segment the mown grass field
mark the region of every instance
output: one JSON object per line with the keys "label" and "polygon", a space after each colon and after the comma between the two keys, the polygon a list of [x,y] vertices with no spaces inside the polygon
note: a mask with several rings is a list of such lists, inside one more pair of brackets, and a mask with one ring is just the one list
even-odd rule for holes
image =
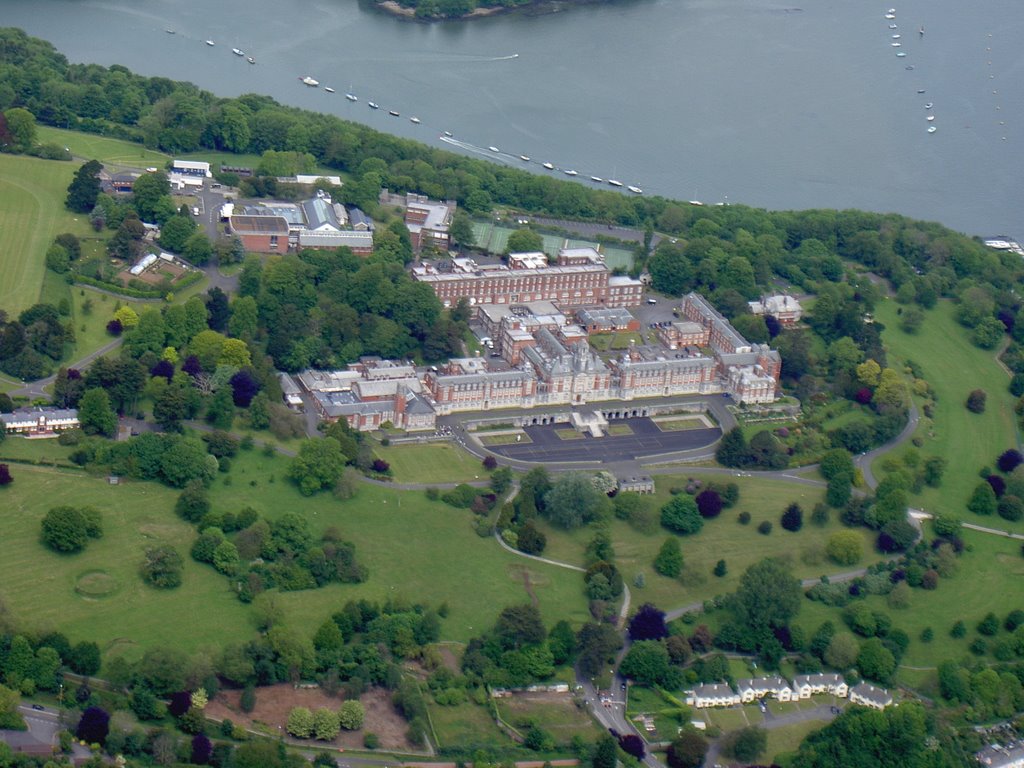
{"label": "mown grass field", "polygon": [[89,160],[94,159],[102,163],[139,168],[161,167],[172,158],[167,154],[145,148],[143,145],[123,140],[40,125],[37,129],[38,140],[42,143],[52,143],[69,148],[74,156]]}
{"label": "mown grass field", "polygon": [[[172,513],[177,493],[154,483],[128,482],[118,486],[77,472],[11,464],[15,482],[0,492],[0,594],[18,620],[38,629],[59,628],[74,639],[96,639],[107,655],[125,653],[135,656],[170,639],[187,651],[239,641],[254,634],[250,608],[235,599],[225,579],[209,568],[192,562],[187,554],[196,532]],[[239,455],[230,474],[219,477],[210,495],[216,509],[237,510],[249,504],[271,519],[291,510],[306,516],[315,532],[336,524],[357,546],[357,557],[370,568],[367,583],[282,594],[279,599],[290,624],[311,631],[349,599],[401,597],[437,605],[447,601],[451,611],[442,628],[443,638],[464,641],[490,627],[503,606],[536,600],[549,624],[563,617],[578,623],[586,619],[586,602],[577,573],[528,561],[502,550],[492,538],[478,538],[471,528],[469,512],[427,500],[421,492],[403,492],[364,484],[354,499],[341,503],[328,494],[305,499],[285,478],[287,460],[253,451]],[[59,504],[92,505],[104,511],[106,535],[75,556],[57,556],[39,543],[39,524],[48,509]],[[165,593],[145,586],[137,574],[146,546],[167,542],[177,547],[186,560],[182,587]],[[34,461],[43,456],[65,457],[68,449],[46,442],[9,438],[4,444],[2,454]]]}
{"label": "mown grass field", "polygon": [[[968,331],[955,321],[953,303],[944,300],[926,314],[921,329],[914,335],[907,334],[900,329],[897,314],[898,305],[891,300],[879,303],[876,318],[887,326],[884,336],[891,366],[904,364],[909,360],[916,364],[936,395],[934,419],[922,418],[916,436],[923,438],[922,455],[941,455],[949,462],[941,487],[926,489],[912,498],[912,504],[928,511],[957,514],[967,521],[1024,532],[1024,523],[1013,524],[999,518],[979,518],[966,510],[965,506],[975,485],[979,482],[978,471],[984,466],[993,466],[999,454],[1017,445],[1017,433],[1013,411],[1014,399],[1008,391],[1009,377],[996,360],[995,352],[979,349],[970,343]],[[964,405],[970,390],[981,388],[987,391],[987,407],[983,414],[968,412]],[[881,459],[872,468],[881,477]]]}
{"label": "mown grass field", "polygon": [[70,162],[50,161],[6,154],[0,156],[0,307],[13,317],[39,300],[45,269],[45,253],[55,236],[63,231],[81,235],[88,232],[88,224],[84,217],[74,215],[63,207],[66,190],[78,165]]}
{"label": "mown grass field", "polygon": [[[666,537],[676,535],[661,527],[651,534],[640,533],[623,521],[614,519],[609,523],[618,565],[627,584],[632,585],[637,572],[645,573],[644,588],[631,587],[634,606],[650,601],[665,611],[734,591],[744,570],[764,557],[782,556],[790,560],[794,574],[802,578],[811,578],[844,570],[826,559],[822,553],[828,536],[841,528],[834,511],[827,526],[819,527],[809,522],[811,508],[824,494],[815,487],[755,477],[728,477],[718,475],[703,477],[720,482],[733,481],[740,487],[740,499],[732,509],[724,510],[718,518],[706,521],[699,534],[678,537],[684,557],[684,581],[661,576],[654,571],[653,562]],[[542,521],[541,526],[549,540],[543,555],[560,561],[582,565],[586,543],[594,536],[593,526],[569,532],[557,530]],[[673,486],[684,487],[688,477],[701,477],[698,470],[689,475],[655,477],[657,494],[647,499],[653,510],[657,510],[671,498],[669,491]],[[782,528],[778,520],[788,504],[795,501],[804,509],[804,525],[801,531],[792,534]],[[863,530],[865,558],[861,565],[874,561],[872,538],[867,530]],[[713,569],[720,558],[726,561],[728,573],[722,578],[713,575]],[[757,533],[757,524],[766,520],[774,524],[768,536]],[[737,516],[742,511],[751,512],[751,522],[745,526],[738,523]]]}
{"label": "mown grass field", "polygon": [[434,484],[486,480],[490,475],[482,466],[480,460],[450,443],[445,442],[420,445],[405,445],[375,446],[374,451],[376,455],[390,464],[393,480],[397,483],[423,483]]}

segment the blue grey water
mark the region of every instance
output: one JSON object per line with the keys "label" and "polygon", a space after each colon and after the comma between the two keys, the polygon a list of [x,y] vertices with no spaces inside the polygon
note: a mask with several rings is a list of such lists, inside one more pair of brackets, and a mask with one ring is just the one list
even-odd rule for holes
{"label": "blue grey water", "polygon": [[[0,21],[51,41],[73,61],[123,64],[138,72],[192,81],[219,95],[264,92],[287,104],[329,112],[443,147],[442,131],[451,131],[460,148],[545,173],[540,162],[578,171],[585,184],[593,174],[678,199],[743,203],[777,209],[828,207],[893,211],[942,223],[969,234],[1024,236],[1024,46],[1024,4],[1013,0],[627,0],[536,16],[516,14],[465,22],[425,25],[394,19],[354,0],[1,0]],[[309,74],[338,93],[304,87],[297,78]],[[255,67],[230,53],[234,46],[257,58]],[[361,100],[352,104],[342,95],[351,89]],[[379,113],[367,108],[368,99],[381,104]],[[883,17],[895,5],[895,20]]]}

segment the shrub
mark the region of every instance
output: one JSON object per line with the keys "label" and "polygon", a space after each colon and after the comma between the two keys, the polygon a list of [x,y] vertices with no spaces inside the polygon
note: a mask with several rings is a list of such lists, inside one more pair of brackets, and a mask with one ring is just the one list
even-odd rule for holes
{"label": "shrub", "polygon": [[952,627],[950,631],[950,636],[954,638],[963,638],[966,634],[966,626],[964,620],[957,620]]}
{"label": "shrub", "polygon": [[668,537],[665,540],[654,562],[653,566],[656,572],[664,576],[671,578],[677,577],[681,571],[683,566],[683,557],[678,540],[674,537]]}
{"label": "shrub", "polygon": [[739,513],[737,517],[737,521],[742,525],[748,525],[751,520],[751,515],[748,511],[744,511]]}
{"label": "shrub", "polygon": [[89,538],[99,538],[103,535],[99,511],[89,508],[78,509],[67,505],[51,508],[44,517],[41,524],[42,538],[45,544],[55,551],[63,553],[72,553],[80,551],[84,548]]}
{"label": "shrub", "polygon": [[672,499],[661,508],[661,524],[668,529],[684,535],[696,533],[700,530],[703,524],[703,519],[700,515],[697,505],[692,497],[685,495],[679,495]]}
{"label": "shrub", "polygon": [[1018,466],[1024,463],[1024,455],[1019,451],[1015,449],[1009,449],[1000,455],[997,461],[997,465],[1000,471],[1006,474],[1010,473]]}
{"label": "shrub", "polygon": [[797,532],[802,528],[803,520],[803,513],[801,507],[796,503],[791,503],[784,512],[781,517],[780,523],[785,530],[792,532]]}
{"label": "shrub", "polygon": [[182,559],[179,553],[172,547],[164,545],[145,549],[145,559],[141,567],[142,578],[149,584],[160,589],[169,589],[179,587],[182,580]]}
{"label": "shrub", "polygon": [[723,500],[715,490],[707,489],[697,494],[695,499],[699,513],[703,518],[708,519],[717,517],[720,513],[723,507]]}
{"label": "shrub", "polygon": [[981,389],[974,389],[969,395],[966,401],[965,406],[970,412],[979,414],[985,411],[987,396],[986,392]]}
{"label": "shrub", "polygon": [[772,530],[772,523],[769,521],[763,521],[758,525],[757,530],[759,534],[765,535],[769,535]]}
{"label": "shrub", "polygon": [[983,635],[992,636],[996,634],[999,630],[999,623],[998,619],[994,613],[990,612],[981,620],[977,626],[977,631]]}
{"label": "shrub", "polygon": [[346,730],[357,730],[362,727],[365,716],[365,708],[359,701],[355,700],[344,701],[339,710],[339,721],[340,727]]}
{"label": "shrub", "polygon": [[826,545],[826,553],[829,558],[838,565],[845,566],[853,565],[860,561],[863,555],[863,541],[861,535],[854,531],[838,531],[830,536]]}

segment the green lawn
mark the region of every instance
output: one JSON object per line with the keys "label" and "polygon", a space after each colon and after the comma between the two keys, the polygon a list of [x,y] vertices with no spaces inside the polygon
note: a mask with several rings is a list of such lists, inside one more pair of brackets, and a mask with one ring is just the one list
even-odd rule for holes
{"label": "green lawn", "polygon": [[435,705],[427,696],[429,715],[441,747],[464,747],[468,745],[486,748],[506,749],[512,745],[511,739],[500,730],[485,707],[470,703],[454,707]]}
{"label": "green lawn", "polygon": [[375,446],[374,451],[377,456],[390,464],[394,481],[398,483],[453,483],[483,479],[489,477],[479,460],[454,445],[445,442],[420,445],[407,445]]}
{"label": "green lawn", "polygon": [[[77,360],[115,339],[106,332],[106,325],[112,318],[117,304],[132,306],[138,313],[147,306],[155,306],[159,308],[159,304],[146,303],[126,298],[116,298],[94,289],[83,286],[73,286],[70,291],[73,309],[73,319],[75,335],[75,344],[73,350],[66,356],[70,360]],[[86,302],[91,302],[91,307],[87,315],[85,308]]]}
{"label": "green lawn", "polygon": [[169,155],[145,148],[142,144],[117,139],[40,125],[37,129],[38,140],[42,143],[52,143],[68,147],[74,156],[89,159],[96,159],[102,163],[139,168],[144,168],[153,166],[162,167],[171,159]]}
{"label": "green lawn", "polygon": [[578,709],[569,693],[563,694],[518,694],[512,697],[497,699],[495,703],[502,718],[522,732],[528,729],[529,722],[535,722],[550,733],[559,744],[569,744],[574,735],[578,735],[590,742],[596,734],[596,725],[585,709]]}
{"label": "green lawn", "polygon": [[[841,527],[834,512],[828,526],[820,528],[808,522],[811,509],[823,496],[816,488],[755,477],[727,478],[719,475],[709,478],[722,482],[728,479],[737,483],[741,490],[739,501],[733,509],[723,511],[719,517],[706,522],[699,534],[679,538],[684,558],[684,583],[656,574],[652,564],[665,538],[673,534],[661,528],[650,534],[639,533],[623,521],[614,519],[609,523],[618,565],[627,583],[631,585],[636,574],[643,571],[646,583],[643,588],[631,588],[634,605],[651,602],[667,610],[734,591],[745,568],[767,556],[783,556],[790,560],[794,574],[804,579],[844,570],[824,559],[822,552],[827,537]],[[549,543],[543,555],[564,562],[582,564],[585,545],[593,535],[592,527],[565,533],[541,522]],[[647,498],[656,511],[670,499],[669,488],[686,486],[687,476],[700,477],[699,470],[690,475],[656,477],[656,495]],[[791,533],[781,528],[779,519],[786,506],[797,501],[805,511],[805,524],[799,533]],[[712,572],[719,558],[726,560],[728,571],[725,577],[715,577]],[[757,533],[757,524],[764,520],[773,522],[773,531],[767,536]],[[753,520],[745,527],[736,522],[739,511],[750,511]],[[872,552],[872,536],[864,529],[865,552]]]}
{"label": "green lawn", "polygon": [[284,457],[265,457],[261,451],[242,452],[233,462],[230,486],[221,478],[214,485],[211,496],[215,508],[236,510],[249,505],[271,518],[290,510],[307,515],[315,531],[334,525],[357,546],[357,557],[369,567],[370,579],[362,585],[333,585],[319,590],[282,594],[282,603],[293,624],[314,627],[348,599],[384,600],[391,595],[438,604],[447,601],[451,612],[441,628],[444,640],[464,641],[490,627],[502,607],[531,600],[525,583],[536,597],[545,620],[550,624],[564,617],[575,624],[587,619],[586,601],[580,574],[527,560],[505,551],[490,537],[480,539],[472,529],[470,512],[427,500],[421,491],[404,492],[380,486],[362,485],[354,499],[341,503],[328,493],[303,498],[285,478],[288,462]]}
{"label": "green lawn", "polygon": [[56,235],[66,231],[82,236],[90,231],[84,216],[77,216],[63,208],[66,191],[78,164],[4,154],[0,156],[0,307],[13,316],[40,300],[45,268],[44,258],[47,249]]}
{"label": "green lawn", "polygon": [[783,753],[796,751],[803,740],[810,734],[824,727],[827,723],[823,721],[809,721],[790,725],[780,728],[769,730],[765,757],[771,757],[775,762],[775,757]]}
{"label": "green lawn", "polygon": [[[222,645],[228,638],[243,639],[253,635],[248,608],[230,594],[225,580],[211,569],[191,561],[186,555],[194,531],[172,513],[175,493],[152,483],[140,483],[110,486],[105,479],[20,465],[12,466],[13,483],[1,492],[4,512],[0,519],[0,592],[19,623],[38,630],[58,629],[74,640],[97,640],[106,654],[140,655],[144,648],[172,641],[188,652],[206,645]],[[79,554],[62,556],[49,551],[39,543],[39,523],[48,509],[59,504],[90,505],[102,510],[105,535]],[[160,543],[172,544],[185,554],[184,585],[175,591],[159,591],[146,586],[136,574],[146,547]],[[33,450],[43,445],[54,446],[53,442],[11,440],[5,441],[4,450],[22,442]]]}
{"label": "green lawn", "polygon": [[[234,598],[225,579],[209,568],[192,562],[187,553],[196,532],[172,513],[177,493],[154,483],[128,482],[116,487],[83,473],[17,464],[11,464],[14,482],[0,492],[0,594],[19,622],[38,630],[59,628],[73,639],[96,639],[107,655],[123,653],[133,656],[172,637],[187,652],[244,640],[254,634],[250,608]],[[479,538],[471,528],[469,512],[427,500],[422,492],[403,492],[367,485],[361,487],[355,499],[342,503],[327,494],[305,499],[285,479],[287,460],[253,451],[240,453],[229,476],[220,476],[210,494],[215,509],[237,510],[249,504],[270,518],[294,510],[307,517],[316,531],[335,524],[357,545],[357,557],[370,568],[367,583],[282,594],[281,603],[291,625],[312,631],[348,599],[400,597],[451,606],[441,631],[445,639],[464,641],[490,627],[502,607],[536,599],[547,622],[565,618],[577,624],[587,619],[586,603],[579,574],[523,559],[501,549],[491,537]],[[105,536],[75,556],[57,556],[39,544],[39,523],[47,509],[58,504],[92,505],[104,512]],[[184,584],[166,593],[145,586],[136,573],[146,545],[171,542],[185,557]],[[66,456],[68,451],[53,441],[11,440],[4,441],[1,454],[25,460]],[[188,633],[170,634],[186,625]]]}
{"label": "green lawn", "polygon": [[[955,322],[952,302],[944,301],[928,313],[918,334],[908,335],[899,328],[896,303],[890,300],[879,303],[875,317],[887,326],[883,337],[891,366],[913,360],[937,395],[933,420],[922,417],[917,435],[925,441],[921,453],[946,457],[948,466],[940,488],[927,488],[912,499],[912,504],[932,512],[945,512],[963,516],[967,521],[1024,531],[1024,523],[1012,524],[1000,519],[978,518],[966,511],[965,505],[977,481],[981,466],[992,466],[1000,453],[1018,444],[1013,410],[1014,400],[1007,390],[1009,378],[996,361],[994,352],[979,349],[970,343],[967,331]],[[975,388],[984,388],[988,395],[986,411],[982,414],[971,413],[963,406],[968,394]],[[876,473],[881,469],[879,459],[873,468]]]}
{"label": "green lawn", "polygon": [[[1012,609],[1024,607],[1024,598],[1018,588],[1024,575],[1024,560],[1021,556],[1021,541],[965,530],[962,535],[968,548],[959,559],[959,571],[954,577],[940,580],[937,591],[912,589],[909,609],[896,610],[888,607],[884,597],[867,597],[867,605],[890,616],[894,626],[907,632],[912,641],[901,663],[907,667],[921,667],[926,674],[913,670],[900,671],[897,679],[909,685],[920,685],[927,681],[922,678],[935,677],[930,670],[946,659],[960,659],[971,655],[967,647],[979,636],[973,627],[991,610],[1002,620]],[[824,620],[829,619],[838,626],[843,626],[841,610],[825,607],[820,603],[804,600],[798,622],[811,635]],[[962,618],[969,628],[966,637],[959,639],[950,638],[949,631],[953,624]],[[925,627],[932,627],[934,640],[926,644],[918,638]],[[999,634],[988,642],[991,650],[992,641],[1008,637],[1001,629]]]}

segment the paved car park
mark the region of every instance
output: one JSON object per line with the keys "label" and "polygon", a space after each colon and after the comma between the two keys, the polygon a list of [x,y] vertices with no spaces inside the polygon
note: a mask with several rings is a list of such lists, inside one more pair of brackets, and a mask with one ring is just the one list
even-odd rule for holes
{"label": "paved car park", "polygon": [[523,429],[532,442],[490,446],[488,450],[496,454],[521,461],[544,463],[573,462],[600,462],[607,463],[625,461],[661,454],[692,450],[711,445],[721,437],[722,431],[719,427],[663,432],[649,417],[612,420],[611,425],[628,425],[633,433],[629,435],[608,435],[598,438],[588,436],[572,439],[562,439],[555,430],[571,429],[568,424],[527,426]]}

